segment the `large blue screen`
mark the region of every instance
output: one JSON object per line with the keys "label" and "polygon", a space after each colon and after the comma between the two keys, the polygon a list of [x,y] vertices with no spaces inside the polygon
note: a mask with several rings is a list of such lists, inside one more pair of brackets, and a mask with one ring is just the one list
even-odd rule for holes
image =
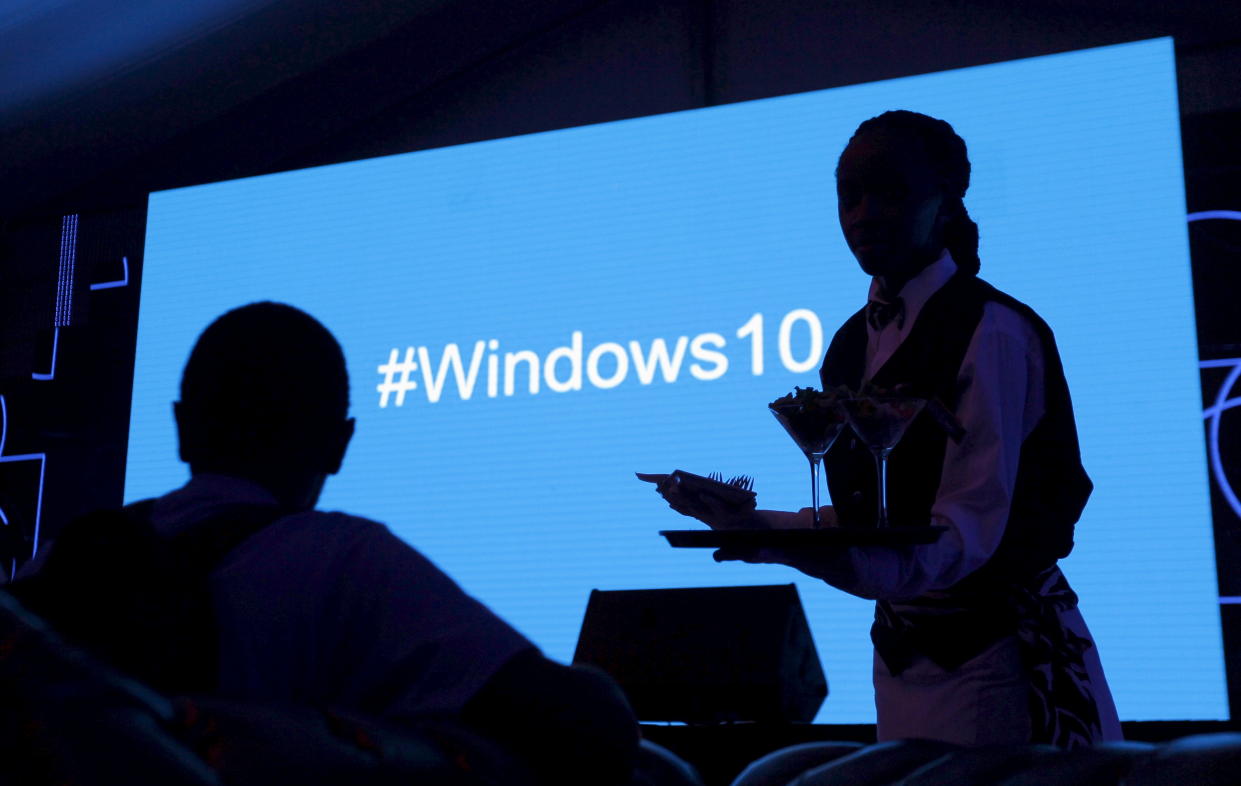
{"label": "large blue screen", "polygon": [[633,471],[713,471],[754,474],[761,507],[793,509],[809,504],[805,460],[764,407],[795,385],[813,385],[827,338],[865,299],[868,282],[847,250],[837,226],[833,174],[836,158],[859,121],[895,107],[947,118],[968,143],[975,173],[967,204],[980,226],[983,277],[1034,306],[1056,330],[1076,406],[1085,463],[1097,486],[1064,569],[1079,593],[1124,719],[1226,718],[1227,712],[1193,321],[1172,42],[1156,40],[155,193],[150,198],[126,488],[127,500],[160,493],[182,483],[170,408],[188,350],[203,327],[227,309],[262,298],[290,302],[317,316],[339,337],[349,361],[358,433],[342,473],[330,481],[322,504],[384,521],[555,657],[569,659],[590,590],[797,582],[832,688],[819,722],[873,722],[868,632],[871,605],[783,567],[715,563],[706,551],[669,549],[656,530],[694,525],[669,511]]}

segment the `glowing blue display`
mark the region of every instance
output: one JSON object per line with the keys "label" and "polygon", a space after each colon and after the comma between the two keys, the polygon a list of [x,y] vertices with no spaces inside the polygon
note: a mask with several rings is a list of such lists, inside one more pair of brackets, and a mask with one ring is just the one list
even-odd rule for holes
{"label": "glowing blue display", "polygon": [[1193,318],[1172,43],[1158,40],[312,169],[154,194],[150,202],[126,491],[127,500],[160,493],[181,483],[170,406],[188,350],[203,326],[229,308],[261,298],[290,302],[317,316],[340,338],[349,360],[358,433],[342,474],[330,481],[323,504],[386,522],[558,659],[570,658],[589,590],[797,582],[832,689],[819,722],[873,721],[868,632],[871,606],[784,567],[712,563],[709,552],[669,549],[655,531],[686,526],[633,471],[752,473],[762,506],[790,509],[808,504],[805,460],[764,407],[795,385],[814,385],[826,339],[864,300],[868,284],[839,236],[833,182],[835,160],[858,122],[890,108],[909,108],[948,119],[968,142],[974,169],[967,204],[981,228],[983,277],[1035,307],[1056,330],[1076,406],[1085,463],[1097,486],[1064,569],[1079,593],[1124,719],[1226,718],[1227,712]]}

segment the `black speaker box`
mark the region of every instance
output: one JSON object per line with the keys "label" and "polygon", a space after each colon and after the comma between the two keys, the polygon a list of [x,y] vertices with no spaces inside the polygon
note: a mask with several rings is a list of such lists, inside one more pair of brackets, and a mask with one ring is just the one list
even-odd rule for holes
{"label": "black speaker box", "polygon": [[591,664],[610,674],[623,688],[640,720],[709,723],[736,721],[812,721],[827,694],[827,684],[795,585],[613,591],[592,590],[574,657],[574,664]]}

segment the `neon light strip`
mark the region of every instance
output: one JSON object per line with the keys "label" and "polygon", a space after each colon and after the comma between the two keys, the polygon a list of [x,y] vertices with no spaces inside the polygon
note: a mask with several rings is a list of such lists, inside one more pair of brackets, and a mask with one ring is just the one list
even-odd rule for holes
{"label": "neon light strip", "polygon": [[[7,568],[7,578],[11,581],[15,575],[17,570],[17,560],[16,555],[10,558]],[[7,517],[2,509],[0,509],[0,523],[7,527],[9,524]]]}
{"label": "neon light strip", "polygon": [[[0,463],[12,463],[22,461],[36,460],[40,462],[39,484],[36,504],[33,541],[31,557],[36,556],[39,546],[39,537],[46,465],[46,453],[3,456],[3,448],[7,438],[7,405],[5,397],[0,393]],[[9,524],[8,516],[0,509],[0,518],[5,526]],[[16,562],[14,558],[10,578],[16,567]]]}
{"label": "neon light strip", "polygon": [[[1208,447],[1212,471],[1219,487],[1235,514],[1241,517],[1241,504],[1226,477],[1220,456],[1219,441],[1220,422],[1223,412],[1241,405],[1241,398],[1228,398],[1229,393],[1241,375],[1241,359],[1224,359],[1218,360],[1200,361],[1200,368],[1233,368],[1218,393],[1214,405],[1204,410],[1204,418],[1209,420],[1209,434]],[[1241,221],[1241,211],[1231,210],[1209,210],[1190,213],[1186,216],[1188,222],[1216,219]],[[1241,598],[1221,598],[1221,603],[1241,603]]]}
{"label": "neon light strip", "polygon": [[[1233,368],[1219,391],[1213,405],[1204,410],[1204,419],[1209,420],[1210,434],[1208,444],[1211,468],[1219,487],[1235,514],[1241,517],[1241,506],[1225,475],[1219,448],[1219,425],[1223,414],[1226,410],[1241,406],[1241,397],[1228,398],[1228,394],[1241,375],[1241,358],[1200,361],[1200,368]],[[1241,605],[1241,596],[1220,596],[1220,605]]]}
{"label": "neon light strip", "polygon": [[58,327],[70,325],[72,318],[74,277],[76,262],[76,251],[79,217],[76,213],[63,217],[60,245],[60,262],[57,293],[56,315],[54,324]]}
{"label": "neon light strip", "polygon": [[1209,422],[1208,449],[1212,472],[1221,491],[1235,514],[1241,518],[1241,502],[1231,487],[1226,476],[1220,453],[1219,436],[1221,416],[1224,410],[1229,408],[1228,403],[1238,399],[1229,399],[1229,393],[1241,376],[1241,358],[1231,361],[1233,368],[1220,388],[1213,405],[1204,412],[1204,416]]}
{"label": "neon light strip", "polygon": [[1207,210],[1187,214],[1187,221],[1192,222],[1202,220],[1216,219],[1233,220],[1241,220],[1241,211],[1225,210]]}
{"label": "neon light strip", "polygon": [[1203,413],[1204,419],[1218,416],[1225,411],[1236,407],[1241,406],[1241,397],[1233,397],[1206,409]]}
{"label": "neon light strip", "polygon": [[63,322],[65,307],[65,293],[66,289],[65,280],[67,270],[66,261],[67,251],[66,244],[70,217],[66,216],[62,218],[62,228],[60,238],[59,262],[54,325],[59,327]]}
{"label": "neon light strip", "polygon": [[56,362],[58,347],[59,327],[53,328],[53,343],[50,368],[49,372],[45,373],[36,372],[32,373],[32,379],[42,381],[49,381],[54,379],[56,370]]}
{"label": "neon light strip", "polygon": [[123,271],[123,277],[118,280],[91,284],[89,288],[93,291],[127,286],[129,282],[129,267],[127,257],[122,257]]}
{"label": "neon light strip", "polygon": [[10,456],[0,456],[0,463],[15,463],[25,461],[38,461],[40,465],[39,476],[39,483],[36,506],[32,549],[31,556],[36,555],[39,547],[39,536],[46,464],[46,453],[28,454]]}
{"label": "neon light strip", "polygon": [[[0,455],[3,455],[3,450],[7,435],[7,405],[4,396],[0,394]],[[16,554],[11,559],[8,568],[8,578],[11,580],[16,572]],[[9,526],[9,520],[2,507],[0,509],[0,522],[5,526]]]}

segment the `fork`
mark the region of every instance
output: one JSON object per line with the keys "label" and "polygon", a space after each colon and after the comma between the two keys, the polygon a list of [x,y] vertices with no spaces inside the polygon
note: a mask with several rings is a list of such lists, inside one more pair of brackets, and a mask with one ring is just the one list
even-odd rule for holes
{"label": "fork", "polygon": [[753,477],[746,475],[736,475],[725,481],[721,472],[711,472],[708,477],[712,480],[747,491],[753,491]]}

